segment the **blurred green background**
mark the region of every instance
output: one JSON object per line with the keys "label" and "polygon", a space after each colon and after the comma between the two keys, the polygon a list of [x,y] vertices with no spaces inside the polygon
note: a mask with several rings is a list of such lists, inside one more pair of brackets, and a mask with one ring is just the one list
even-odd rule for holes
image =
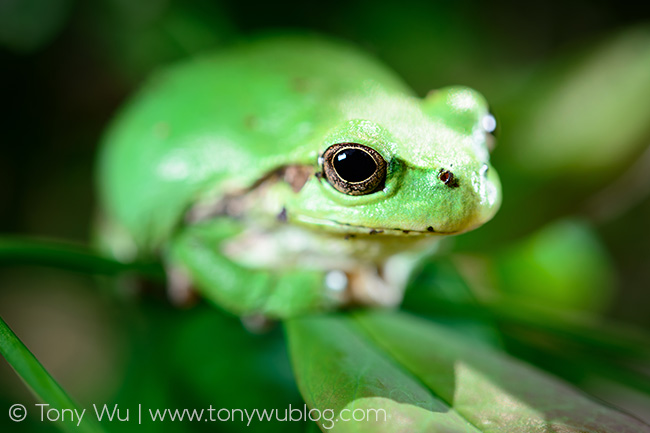
{"label": "blurred green background", "polygon": [[[95,153],[104,128],[120,105],[154,69],[177,60],[224,47],[259,32],[296,29],[332,36],[357,44],[398,72],[421,95],[441,86],[464,83],[485,94],[500,125],[492,162],[502,177],[505,204],[497,217],[483,228],[445,244],[449,266],[462,275],[474,297],[503,308],[511,301],[589,320],[610,320],[649,331],[650,323],[650,3],[601,1],[551,2],[390,1],[272,2],[128,0],[5,0],[0,2],[0,93],[3,105],[0,120],[0,233],[62,239],[87,245],[96,208],[93,177]],[[0,314],[68,391],[83,404],[118,402],[131,405],[143,401],[162,407],[203,407],[207,402],[225,407],[280,407],[303,404],[292,377],[280,328],[262,336],[247,333],[238,322],[201,303],[188,311],[170,308],[160,287],[136,292],[126,277],[123,296],[115,297],[104,280],[48,268],[0,267]],[[650,399],[637,391],[618,390],[552,357],[546,358],[521,343],[539,340],[537,345],[570,355],[570,349],[515,327],[501,343],[508,349],[638,414],[650,413]],[[0,407],[32,399],[4,361],[0,361]],[[454,291],[454,278],[445,279],[447,265],[429,264],[419,282]],[[51,426],[28,420],[17,426],[0,414],[0,431],[47,431]],[[218,425],[219,431],[241,431],[241,424]],[[302,423],[284,423],[284,430],[305,431]],[[255,431],[274,431],[274,424],[257,423]],[[183,430],[183,425],[167,425],[168,431]],[[214,424],[191,428],[215,431]]]}

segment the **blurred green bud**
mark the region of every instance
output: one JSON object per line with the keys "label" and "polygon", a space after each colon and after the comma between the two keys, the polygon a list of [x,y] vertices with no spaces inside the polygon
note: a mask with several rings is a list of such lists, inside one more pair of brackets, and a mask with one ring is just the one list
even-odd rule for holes
{"label": "blurred green bud", "polygon": [[495,257],[495,267],[496,287],[505,294],[544,304],[554,308],[593,311],[602,310],[610,299],[614,288],[615,276],[613,265],[604,247],[588,224],[575,220],[563,220],[544,227],[527,238],[505,249]]}

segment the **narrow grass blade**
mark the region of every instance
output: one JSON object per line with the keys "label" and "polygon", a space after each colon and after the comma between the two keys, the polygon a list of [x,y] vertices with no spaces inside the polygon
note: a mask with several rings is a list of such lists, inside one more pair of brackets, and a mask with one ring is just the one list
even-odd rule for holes
{"label": "narrow grass blade", "polygon": [[75,245],[55,241],[8,237],[0,238],[0,266],[30,265],[47,266],[98,275],[117,275],[125,273],[135,273],[154,280],[163,280],[165,276],[161,263],[124,263],[98,254],[90,249]]}
{"label": "narrow grass blade", "polygon": [[[58,409],[76,409],[80,414],[81,410],[71,399],[34,356],[13,332],[5,322],[0,317],[0,353],[21,378],[37,399]],[[73,421],[57,422],[57,426],[64,432],[75,433],[103,433],[104,431],[89,415],[88,410],[79,425]]]}

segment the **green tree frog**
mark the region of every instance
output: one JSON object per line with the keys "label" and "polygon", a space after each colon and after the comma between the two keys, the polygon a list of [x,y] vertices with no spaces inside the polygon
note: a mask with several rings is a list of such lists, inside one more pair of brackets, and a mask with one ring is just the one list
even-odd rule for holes
{"label": "green tree frog", "polygon": [[430,254],[439,238],[470,231],[492,218],[501,202],[499,177],[490,164],[488,147],[494,123],[483,97],[467,87],[448,87],[419,98],[396,75],[369,56],[345,44],[313,37],[284,36],[261,39],[225,51],[192,59],[157,73],[117,116],[105,137],[99,161],[99,187],[103,209],[102,242],[115,257],[126,260],[145,255],[161,255],[168,271],[172,297],[181,300],[190,288],[232,313],[280,318],[351,305],[398,305],[409,275],[420,259]]}

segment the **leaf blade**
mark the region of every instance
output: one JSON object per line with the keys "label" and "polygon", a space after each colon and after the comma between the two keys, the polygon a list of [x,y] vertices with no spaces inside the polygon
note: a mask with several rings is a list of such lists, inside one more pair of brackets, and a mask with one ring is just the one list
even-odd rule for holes
{"label": "leaf blade", "polygon": [[[381,346],[462,415],[485,432],[543,432],[547,431],[617,433],[650,432],[650,427],[632,416],[600,404],[573,387],[547,374],[493,349],[472,344],[461,336],[425,320],[407,316],[403,313],[359,313],[354,316],[367,333]],[[439,372],[453,370],[454,381],[440,378]]]}
{"label": "leaf blade", "polygon": [[[317,408],[323,411],[330,409],[340,418],[344,410],[367,409],[385,409],[386,421],[381,416],[376,423],[368,414],[368,422],[336,422],[332,431],[364,431],[407,432],[422,431],[478,433],[476,428],[423,386],[407,372],[402,369],[369,342],[348,315],[313,316],[291,319],[285,323],[295,375],[302,395],[310,408]],[[346,418],[352,416],[348,411]]]}

